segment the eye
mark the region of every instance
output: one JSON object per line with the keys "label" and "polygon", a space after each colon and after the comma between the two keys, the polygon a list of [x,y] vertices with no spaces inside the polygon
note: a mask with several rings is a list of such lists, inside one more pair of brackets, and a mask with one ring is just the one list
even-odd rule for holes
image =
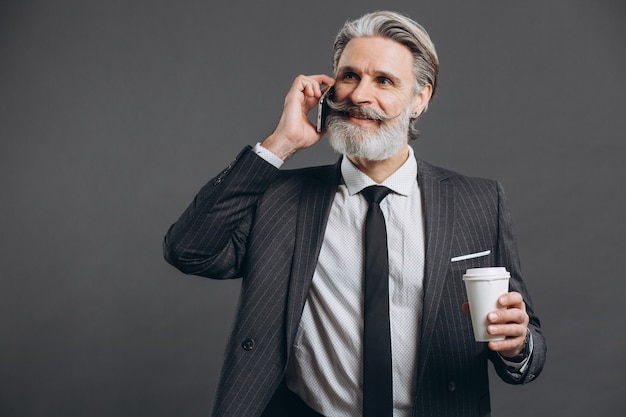
{"label": "eye", "polygon": [[392,86],[393,84],[393,82],[388,78],[384,77],[380,77],[378,78],[378,82],[380,85],[387,86]]}
{"label": "eye", "polygon": [[343,74],[342,79],[345,80],[353,80],[358,79],[357,75],[353,72],[347,72]]}

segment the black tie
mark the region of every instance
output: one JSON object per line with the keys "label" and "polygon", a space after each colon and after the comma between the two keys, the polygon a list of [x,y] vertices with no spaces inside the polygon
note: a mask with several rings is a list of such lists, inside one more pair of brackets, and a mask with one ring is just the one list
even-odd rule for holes
{"label": "black tie", "polygon": [[363,343],[364,357],[363,367],[364,371],[363,382],[363,417],[392,417],[393,408],[391,352],[391,342],[389,318],[389,274],[387,240],[385,221],[379,203],[392,191],[384,186],[371,186],[366,188],[361,192],[369,203],[365,224],[364,301],[364,326]]}

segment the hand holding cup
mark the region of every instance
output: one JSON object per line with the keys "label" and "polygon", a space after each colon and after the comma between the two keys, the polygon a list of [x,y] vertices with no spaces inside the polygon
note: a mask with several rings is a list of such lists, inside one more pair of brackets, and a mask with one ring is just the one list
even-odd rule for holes
{"label": "hand holding cup", "polygon": [[463,310],[471,315],[473,328],[476,341],[489,342],[489,348],[507,357],[515,357],[523,350],[529,319],[522,296],[516,292],[508,292],[509,272],[504,268],[498,267],[496,268],[484,268],[468,269],[464,277],[469,303],[463,304]]}

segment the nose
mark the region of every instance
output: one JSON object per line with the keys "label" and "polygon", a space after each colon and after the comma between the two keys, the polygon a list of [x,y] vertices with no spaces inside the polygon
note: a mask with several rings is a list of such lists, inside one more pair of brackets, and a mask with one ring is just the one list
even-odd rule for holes
{"label": "nose", "polygon": [[353,90],[350,94],[350,98],[352,102],[356,105],[365,105],[373,103],[374,92],[373,87],[369,81],[362,79],[355,86]]}

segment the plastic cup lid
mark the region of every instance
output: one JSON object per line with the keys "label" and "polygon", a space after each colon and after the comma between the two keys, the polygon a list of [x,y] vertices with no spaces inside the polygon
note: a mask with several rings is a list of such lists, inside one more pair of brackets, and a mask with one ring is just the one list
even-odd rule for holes
{"label": "plastic cup lid", "polygon": [[506,278],[510,278],[510,274],[505,267],[487,267],[485,268],[473,268],[467,269],[466,273],[463,276],[464,279],[483,279]]}

